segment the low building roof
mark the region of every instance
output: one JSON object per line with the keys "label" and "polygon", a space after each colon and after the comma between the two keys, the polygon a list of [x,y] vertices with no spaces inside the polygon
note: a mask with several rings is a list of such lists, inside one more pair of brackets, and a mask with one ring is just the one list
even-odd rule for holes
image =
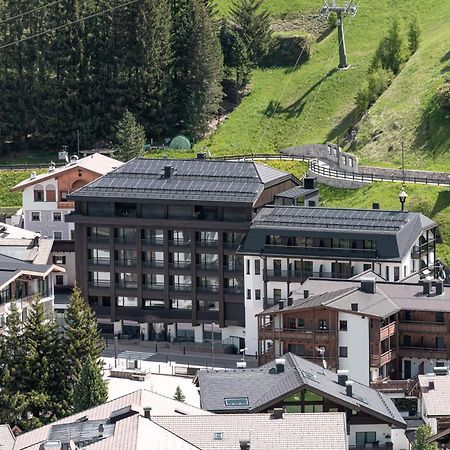
{"label": "low building roof", "polygon": [[0,223],[0,239],[8,239],[12,240],[31,239],[35,238],[36,236],[40,236],[40,234],[32,231],[27,230],[1,222]]}
{"label": "low building roof", "polygon": [[[410,250],[423,231],[438,227],[438,224],[420,213],[413,212],[378,210],[288,206],[269,206],[262,208],[253,221],[249,231],[238,252],[242,254],[264,254],[266,255],[294,252],[296,256],[350,256],[354,259],[363,259],[398,260],[404,257]],[[294,236],[322,238],[332,238],[376,241],[376,254],[369,250],[347,251],[348,255],[341,249],[330,248],[294,247],[279,248],[266,245],[266,235],[273,235],[289,237]],[[437,237],[440,242],[439,232]]]}
{"label": "low building roof", "polygon": [[[197,383],[199,384],[202,408],[214,412],[259,412],[271,407],[290,395],[303,390],[309,390],[351,410],[360,411],[390,424],[395,427],[406,428],[406,423],[390,399],[376,390],[354,381],[353,388],[353,394],[350,398],[346,393],[346,388],[338,383],[338,378],[336,374],[302,358],[291,353],[286,353],[284,357],[285,361],[285,370],[279,374],[276,370],[276,363],[273,361],[256,369],[241,369],[221,371],[215,370],[199,370],[197,377]],[[230,400],[239,399],[240,403],[236,401],[226,402]]]}
{"label": "low building roof", "polygon": [[55,168],[51,171],[34,176],[33,176],[19,183],[11,189],[13,191],[22,190],[29,186],[36,184],[49,179],[55,178],[60,175],[75,168],[83,168],[100,175],[103,175],[124,164],[117,160],[98,153],[93,154],[69,163],[64,166]]}
{"label": "low building roof", "polygon": [[11,429],[8,424],[0,424],[0,449],[3,450],[13,450],[14,445],[14,441],[15,439]]}
{"label": "low building roof", "polygon": [[425,412],[427,417],[439,417],[450,416],[450,375],[438,375],[434,374],[419,375],[419,383],[423,404],[424,402]]}
{"label": "low building roof", "polygon": [[[200,415],[208,415],[209,413],[194,407],[146,390],[141,389],[98,406],[78,413],[18,436],[12,450],[39,450],[41,444],[52,436],[52,427],[64,424],[68,425],[89,421],[101,421],[107,419],[116,411],[128,408],[132,409],[136,413],[116,422],[116,426],[112,435],[87,447],[91,450],[147,450],[150,441],[155,448],[188,450],[196,448],[189,444],[185,444],[181,439],[167,433],[149,420],[142,417],[143,408],[151,407],[151,415],[155,414],[172,416],[193,414]],[[63,430],[56,430],[61,435]],[[155,444],[161,443],[159,447]]]}
{"label": "low building roof", "polygon": [[308,197],[315,194],[319,192],[318,188],[309,189],[305,188],[302,186],[297,186],[295,187],[290,189],[286,191],[276,194],[275,197],[280,198],[287,198],[294,199],[300,197]]}
{"label": "low building roof", "polygon": [[284,449],[289,450],[309,450],[313,447],[317,450],[346,450],[346,422],[345,413],[336,413],[321,413],[283,414],[282,418],[276,419],[269,414],[225,414],[200,417],[196,416],[176,417],[153,417],[155,422],[166,429],[203,450],[227,450],[240,448],[239,441],[245,440],[249,442],[251,450]]}
{"label": "low building roof", "polygon": [[[194,159],[181,160],[135,158],[116,170],[94,181],[68,196],[75,201],[87,198],[135,199],[193,201],[244,203],[254,204],[263,190],[265,188],[289,179],[295,179],[291,174],[253,162],[245,161],[208,160]],[[171,166],[173,170],[169,177],[165,176],[164,171],[166,166]]]}

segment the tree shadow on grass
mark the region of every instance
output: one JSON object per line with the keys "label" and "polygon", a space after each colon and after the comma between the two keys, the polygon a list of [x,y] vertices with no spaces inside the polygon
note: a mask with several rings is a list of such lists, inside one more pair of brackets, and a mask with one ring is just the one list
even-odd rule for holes
{"label": "tree shadow on grass", "polygon": [[445,209],[449,207],[450,203],[450,190],[446,190],[439,193],[438,195],[432,211],[431,210],[430,217],[432,218],[434,217]]}
{"label": "tree shadow on grass", "polygon": [[[449,51],[444,55],[443,56],[440,61],[444,63],[448,61],[450,61],[450,51]],[[449,72],[450,72],[450,64],[448,64],[442,68],[441,71],[442,74]]]}
{"label": "tree shadow on grass", "polygon": [[358,111],[355,106],[347,115],[342,118],[338,124],[334,126],[332,130],[328,133],[327,138],[327,142],[336,142],[336,140],[341,140],[345,138],[349,133],[350,129],[357,123],[360,116]]}
{"label": "tree shadow on grass", "polygon": [[328,78],[334,74],[339,69],[333,68],[319,80],[315,83],[298,99],[296,101],[285,107],[282,107],[279,102],[272,100],[269,102],[264,112],[264,116],[271,117],[276,115],[281,116],[286,116],[286,118],[295,118],[299,116],[303,111],[306,103],[306,98]]}

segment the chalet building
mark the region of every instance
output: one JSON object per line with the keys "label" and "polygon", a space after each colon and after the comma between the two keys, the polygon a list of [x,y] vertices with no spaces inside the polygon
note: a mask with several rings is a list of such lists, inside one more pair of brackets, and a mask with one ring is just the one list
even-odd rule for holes
{"label": "chalet building", "polygon": [[200,342],[214,334],[215,339],[244,347],[244,287],[242,258],[236,254],[236,250],[249,229],[255,211],[274,200],[274,196],[299,185],[299,181],[290,174],[252,162],[236,162],[203,159],[200,154],[197,160],[135,159],[70,195],[69,200],[75,202],[75,211],[68,219],[75,224],[75,237],[77,261],[77,282],[106,330],[153,339],[190,339]]}
{"label": "chalet building", "polygon": [[202,409],[219,414],[246,414],[272,411],[274,415],[288,413],[314,413],[346,412],[348,443],[351,448],[377,447],[383,449],[397,448],[391,438],[393,430],[405,430],[406,423],[390,399],[383,394],[365,385],[349,379],[346,374],[336,374],[292,353],[287,353],[283,357],[264,365],[257,369],[215,370],[200,370],[193,381],[199,386],[201,405]]}
{"label": "chalet building", "polygon": [[254,316],[265,309],[288,297],[310,277],[348,279],[367,270],[373,271],[379,278],[391,281],[399,281],[422,269],[434,269],[436,258],[436,243],[441,242],[438,226],[435,222],[419,213],[395,211],[300,207],[271,205],[264,207],[253,220],[250,229],[238,251],[244,260],[244,273],[246,328],[246,345],[249,354],[256,354],[258,333]]}
{"label": "chalet building", "polygon": [[62,273],[55,277],[55,282],[58,287],[70,287],[74,285],[75,277],[75,259],[73,237],[73,231],[74,227],[72,223],[66,222],[65,218],[74,208],[74,203],[67,198],[70,193],[87,184],[117,167],[122,166],[121,162],[99,154],[95,154],[79,160],[76,155],[71,157],[69,162],[65,166],[57,167],[52,163],[47,172],[40,174],[32,172],[29,178],[12,187],[12,191],[22,191],[23,226],[27,230],[38,233],[43,237],[55,240],[52,255],[55,263],[67,269],[65,273]]}
{"label": "chalet building", "polygon": [[386,378],[397,379],[406,379],[432,371],[435,365],[447,366],[450,359],[450,289],[445,290],[442,282],[425,280],[420,284],[386,282],[373,279],[352,280],[310,279],[285,302],[281,301],[258,315],[259,349],[260,362],[264,363],[289,351],[320,365],[324,362],[332,370],[340,369],[349,370],[353,378],[366,385]]}

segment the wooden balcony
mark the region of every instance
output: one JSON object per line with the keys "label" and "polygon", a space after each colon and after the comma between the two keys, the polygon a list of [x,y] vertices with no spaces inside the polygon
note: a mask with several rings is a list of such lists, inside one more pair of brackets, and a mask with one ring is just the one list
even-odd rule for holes
{"label": "wooden balcony", "polygon": [[436,348],[416,347],[407,347],[403,346],[399,348],[399,355],[403,357],[416,358],[441,359],[448,359],[448,354],[446,348],[439,348],[441,349]]}
{"label": "wooden balcony", "polygon": [[429,322],[403,321],[399,323],[399,331],[402,332],[418,333],[435,334],[439,335],[447,333],[447,324],[443,322]]}
{"label": "wooden balcony", "polygon": [[388,338],[394,334],[395,334],[397,326],[396,322],[393,322],[381,328],[380,333],[380,340],[383,340]]}
{"label": "wooden balcony", "polygon": [[56,203],[58,204],[57,205],[58,209],[75,209],[75,203],[71,201],[60,201]]}
{"label": "wooden balcony", "polygon": [[276,339],[280,339],[284,341],[313,341],[313,340],[317,343],[322,343],[327,342],[331,339],[336,339],[337,331],[326,330],[296,329],[292,329],[286,328],[282,329],[278,328],[275,328],[275,332],[272,324],[270,324],[259,328],[259,335],[262,339],[264,331],[266,333],[266,337],[269,338],[274,335]]}
{"label": "wooden balcony", "polygon": [[381,379],[370,382],[370,387],[375,389],[381,392],[388,393],[404,393],[409,394],[413,388],[417,383],[417,379],[398,380],[394,380],[386,379],[384,380]]}
{"label": "wooden balcony", "polygon": [[390,350],[380,355],[370,355],[370,366],[373,367],[380,367],[393,360],[397,357],[397,351],[395,350]]}

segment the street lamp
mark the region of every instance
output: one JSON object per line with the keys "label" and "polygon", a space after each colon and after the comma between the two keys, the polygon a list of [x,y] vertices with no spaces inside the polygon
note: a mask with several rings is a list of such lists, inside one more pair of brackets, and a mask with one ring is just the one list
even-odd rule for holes
{"label": "street lamp", "polygon": [[402,190],[399,195],[399,200],[401,204],[401,211],[404,211],[404,205],[406,200],[408,196],[408,195],[405,191],[403,186],[402,189]]}
{"label": "street lamp", "polygon": [[247,350],[247,348],[244,348],[238,351],[241,353],[242,353],[242,361],[246,362],[245,361],[245,353]]}
{"label": "street lamp", "polygon": [[213,370],[215,368],[214,359],[215,358],[214,351],[214,326],[217,324],[213,323],[211,325],[211,337],[212,355],[212,366]]}

